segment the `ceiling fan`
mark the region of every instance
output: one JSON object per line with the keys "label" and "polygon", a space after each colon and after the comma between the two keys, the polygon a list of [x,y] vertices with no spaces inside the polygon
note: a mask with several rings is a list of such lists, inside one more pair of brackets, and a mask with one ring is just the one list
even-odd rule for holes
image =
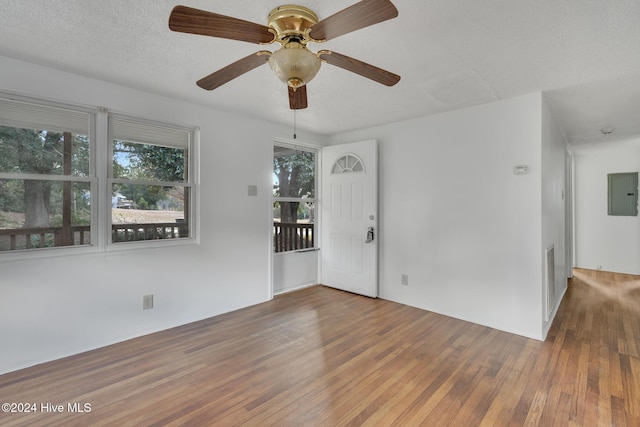
{"label": "ceiling fan", "polygon": [[199,80],[196,84],[205,90],[212,90],[267,62],[276,74],[288,87],[290,108],[295,110],[307,108],[307,96],[306,85],[314,78],[323,62],[339,67],[391,87],[400,80],[400,76],[350,57],[327,50],[321,50],[314,54],[306,47],[309,42],[321,43],[359,29],[394,18],[399,14],[396,8],[389,0],[363,0],[322,20],[311,10],[305,7],[296,5],[284,5],[276,8],[269,13],[267,26],[215,13],[179,5],[172,10],[169,19],[169,28],[174,31],[236,40],[265,45],[278,42],[282,47],[274,52],[262,50],[241,59]]}

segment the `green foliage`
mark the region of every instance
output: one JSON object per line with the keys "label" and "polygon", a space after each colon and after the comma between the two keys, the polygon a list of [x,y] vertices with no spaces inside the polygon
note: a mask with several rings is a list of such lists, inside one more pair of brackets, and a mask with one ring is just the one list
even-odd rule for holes
{"label": "green foliage", "polygon": [[[124,141],[114,141],[113,177],[137,180],[144,180],[170,182],[185,182],[185,150],[179,148],[167,147]],[[173,197],[176,189],[170,186],[161,186],[126,184],[116,184],[113,189],[124,195],[127,199],[134,200],[138,209],[156,209],[159,203]]]}
{"label": "green foliage", "polygon": [[149,209],[149,204],[142,196],[138,199],[137,204],[139,209],[141,209],[145,210]]}
{"label": "green foliage", "polygon": [[74,135],[72,142],[72,174],[78,176],[89,176],[90,152],[90,145],[88,136],[78,135]]}
{"label": "green foliage", "polygon": [[[284,202],[283,202],[275,201],[273,207],[273,218],[280,219],[284,222],[289,222],[293,219],[292,210],[296,207],[295,215],[295,219],[300,220],[313,220],[313,203]],[[281,218],[284,212],[285,219]]]}
{"label": "green foliage", "polygon": [[142,179],[163,181],[170,182],[183,182],[185,173],[185,151],[179,148],[167,147],[124,141],[115,141],[114,146],[114,177],[134,179]]}
{"label": "green foliage", "polygon": [[277,183],[274,183],[274,196],[279,197],[294,197],[298,198],[307,197],[313,198],[315,195],[314,185],[315,181],[315,154],[310,152],[295,152],[297,153],[281,156],[274,156],[274,173],[277,178]]}
{"label": "green foliage", "polygon": [[23,185],[21,180],[0,180],[0,211],[11,212],[24,212],[24,196]]}
{"label": "green foliage", "polygon": [[134,201],[137,209],[156,209],[158,203],[170,196],[172,186],[167,188],[160,186],[153,186],[133,184],[118,184],[114,186],[114,191],[118,191],[128,199]]}
{"label": "green foliage", "polygon": [[0,228],[10,229],[13,228],[17,228],[21,227],[24,222],[20,215],[14,214],[11,215],[7,213],[0,212]]}
{"label": "green foliage", "polygon": [[60,157],[59,152],[56,148],[60,141],[61,135],[57,133],[50,133],[28,129],[24,129],[0,126],[0,170],[8,172],[25,173],[43,173],[47,174],[51,173]]}
{"label": "green foliage", "polygon": [[[65,133],[0,126],[0,171],[4,172],[49,175],[62,175],[64,171],[64,149]],[[23,224],[52,225],[56,215],[60,215],[62,200],[61,182],[47,181],[31,181],[19,179],[0,180],[0,211],[22,213],[26,216]],[[90,146],[88,136],[71,135],[71,175],[80,176],[87,176],[89,171]],[[74,191],[75,199],[73,204],[83,219],[90,210],[87,197],[89,185],[86,189]]]}
{"label": "green foliage", "polygon": [[[288,153],[285,151],[275,152],[274,159],[274,172],[277,182],[274,183],[274,197],[315,198],[315,153],[294,151]],[[280,202],[280,217],[282,222],[297,222],[301,206],[299,202],[283,202]]]}
{"label": "green foliage", "polygon": [[[64,137],[63,133],[40,130],[26,129],[0,126],[0,171],[6,172],[23,173],[48,174],[61,175],[63,171],[63,155]],[[71,142],[72,146],[71,171],[72,175],[84,176],[88,175],[89,155],[89,141],[87,136],[74,135]]]}

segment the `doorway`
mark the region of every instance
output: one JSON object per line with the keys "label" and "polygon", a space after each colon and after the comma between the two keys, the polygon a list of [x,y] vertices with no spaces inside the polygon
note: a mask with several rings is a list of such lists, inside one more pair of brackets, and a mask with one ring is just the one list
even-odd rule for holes
{"label": "doorway", "polygon": [[317,256],[318,242],[316,220],[316,201],[318,148],[310,145],[276,141],[274,144],[273,157],[272,239],[273,291],[274,295],[316,284],[318,275]]}

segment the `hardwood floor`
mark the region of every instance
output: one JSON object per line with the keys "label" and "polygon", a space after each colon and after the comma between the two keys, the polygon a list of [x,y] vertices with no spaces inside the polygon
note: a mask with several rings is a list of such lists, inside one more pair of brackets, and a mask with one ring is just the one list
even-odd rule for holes
{"label": "hardwood floor", "polygon": [[[13,373],[0,376],[0,401],[37,404],[37,413],[0,413],[1,426],[43,425],[78,426],[112,425],[117,426],[213,425],[276,426],[417,426],[640,426],[640,277],[577,269],[546,342],[539,342],[383,300],[366,298],[323,287],[314,287],[277,297],[270,302]],[[77,404],[90,403],[90,412],[70,413],[68,404]],[[51,413],[57,406],[41,407],[46,403],[63,406],[63,413]]]}

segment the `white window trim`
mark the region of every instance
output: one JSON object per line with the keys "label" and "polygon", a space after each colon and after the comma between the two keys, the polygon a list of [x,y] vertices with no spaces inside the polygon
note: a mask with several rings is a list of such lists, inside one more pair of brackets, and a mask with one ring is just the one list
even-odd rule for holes
{"label": "white window trim", "polygon": [[[199,235],[197,231],[199,223],[199,217],[197,213],[199,196],[198,186],[195,179],[198,175],[199,153],[199,127],[192,127],[173,124],[132,116],[120,113],[107,113],[107,141],[106,145],[107,151],[106,171],[107,175],[105,201],[109,206],[106,210],[107,215],[104,233],[104,247],[106,252],[115,252],[134,249],[157,248],[195,244],[199,244]],[[112,242],[111,231],[112,223],[111,190],[113,183],[124,183],[140,185],[173,186],[180,186],[190,189],[189,228],[189,236],[184,238],[145,240],[125,242]],[[134,180],[123,178],[113,178],[113,142],[115,138],[110,122],[111,118],[132,123],[135,128],[135,124],[178,130],[189,134],[188,142],[184,145],[177,144],[176,148],[187,148],[189,165],[186,180],[181,182],[168,182],[152,180]]]}
{"label": "white window trim", "polygon": [[[88,176],[70,175],[27,174],[7,173],[0,172],[0,179],[29,179],[58,181],[91,182],[91,232],[92,244],[80,246],[68,246],[7,251],[0,251],[0,262],[5,262],[28,259],[48,258],[52,257],[98,253],[102,250],[94,238],[99,232],[99,225],[97,221],[98,209],[96,203],[99,190],[96,165],[96,155],[91,155],[89,161],[89,171]],[[97,117],[98,109],[94,107],[71,104],[26,96],[14,93],[0,91],[0,97],[6,99],[33,104],[38,106],[55,108],[85,113],[89,115],[89,148],[91,153],[95,152],[97,147],[96,138]]]}
{"label": "white window trim", "polygon": [[[320,181],[319,176],[321,156],[321,146],[315,145],[310,143],[290,141],[284,139],[276,138],[274,140],[273,147],[282,147],[315,153],[314,188],[315,198],[310,198],[274,197],[271,189],[270,205],[271,229],[272,231],[274,219],[273,214],[273,205],[277,202],[291,202],[314,203],[316,211],[316,215],[314,223],[314,236],[319,236],[318,232],[320,229],[320,221],[318,205],[318,194]],[[285,254],[289,254],[299,252],[294,250],[274,253],[273,246],[273,240],[271,237],[270,242],[270,252],[272,256],[277,256]],[[319,250],[319,238],[314,238],[314,247],[302,251]],[[272,158],[273,160],[273,151]]]}
{"label": "white window trim", "polygon": [[[7,251],[0,251],[0,263],[26,259],[49,258],[63,256],[77,256],[101,253],[114,253],[131,250],[150,250],[166,247],[200,244],[199,228],[200,224],[200,188],[199,184],[200,128],[196,126],[180,125],[151,120],[122,113],[113,114],[129,120],[169,128],[185,130],[191,134],[188,146],[189,158],[189,167],[188,180],[179,184],[190,189],[190,234],[187,238],[111,243],[111,184],[120,180],[110,178],[112,165],[111,138],[109,127],[109,118],[111,114],[106,108],[77,105],[31,97],[0,91],[0,97],[38,105],[87,113],[90,118],[90,145],[89,176],[74,176],[4,173],[0,172],[0,179],[43,179],[55,181],[89,182],[91,186],[91,245],[68,246]],[[176,185],[176,183],[150,181],[148,185]]]}

